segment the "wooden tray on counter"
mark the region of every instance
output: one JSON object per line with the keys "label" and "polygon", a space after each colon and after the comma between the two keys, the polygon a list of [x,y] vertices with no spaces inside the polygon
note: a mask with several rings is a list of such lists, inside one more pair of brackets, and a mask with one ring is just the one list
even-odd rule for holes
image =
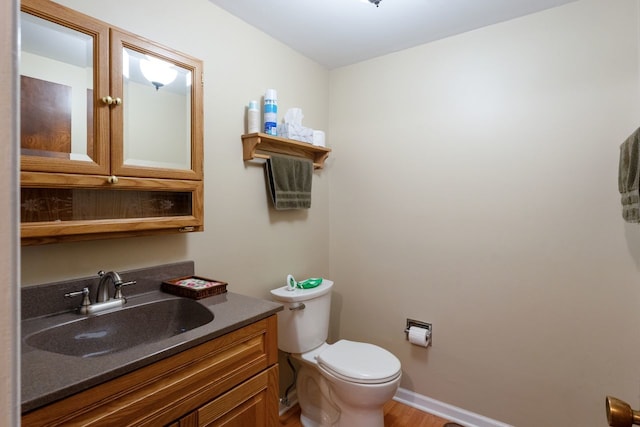
{"label": "wooden tray on counter", "polygon": [[196,276],[185,276],[162,282],[161,289],[165,292],[184,297],[195,299],[200,299],[209,297],[227,292],[227,283],[222,281]]}

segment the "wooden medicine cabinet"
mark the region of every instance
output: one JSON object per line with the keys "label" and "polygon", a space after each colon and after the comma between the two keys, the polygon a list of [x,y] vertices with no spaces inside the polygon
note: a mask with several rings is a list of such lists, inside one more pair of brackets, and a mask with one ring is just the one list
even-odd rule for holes
{"label": "wooden medicine cabinet", "polygon": [[63,241],[203,230],[203,140],[202,61],[122,30],[48,0],[23,0],[21,4],[21,58],[19,67],[21,83],[21,233],[23,244],[37,244]]}

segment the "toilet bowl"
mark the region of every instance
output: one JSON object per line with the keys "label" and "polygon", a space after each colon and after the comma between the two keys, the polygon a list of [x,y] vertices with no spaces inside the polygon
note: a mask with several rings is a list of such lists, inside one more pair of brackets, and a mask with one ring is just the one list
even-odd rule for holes
{"label": "toilet bowl", "polygon": [[301,422],[304,427],[332,426],[351,427],[384,427],[383,405],[394,397],[399,386],[401,377],[401,363],[391,352],[372,344],[339,339],[335,344],[327,344],[330,292],[333,282],[325,280],[318,288],[292,290],[287,286],[270,291],[275,299],[284,303],[284,310],[278,313],[278,345],[281,350],[291,354],[299,363],[296,385],[298,399],[301,409]]}
{"label": "toilet bowl", "polygon": [[294,359],[301,363],[296,384],[298,399],[301,409],[301,422],[304,427],[333,426],[366,427],[383,427],[384,423],[383,407],[395,394],[399,386],[401,377],[400,362],[393,354],[375,345],[345,340],[341,340],[332,345],[326,343],[306,353],[293,355]]}

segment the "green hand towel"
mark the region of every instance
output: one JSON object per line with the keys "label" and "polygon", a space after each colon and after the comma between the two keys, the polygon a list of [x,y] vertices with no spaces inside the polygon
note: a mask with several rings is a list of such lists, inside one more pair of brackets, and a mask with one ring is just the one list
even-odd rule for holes
{"label": "green hand towel", "polygon": [[310,208],[311,204],[311,194],[313,170],[313,165],[312,161],[308,159],[288,156],[271,154],[270,158],[266,162],[266,172],[272,199],[275,209],[279,210],[290,209]]}
{"label": "green hand towel", "polygon": [[640,129],[636,129],[620,146],[619,174],[619,180],[618,184],[621,195],[621,201],[623,209],[622,214],[625,221],[633,223],[640,223]]}

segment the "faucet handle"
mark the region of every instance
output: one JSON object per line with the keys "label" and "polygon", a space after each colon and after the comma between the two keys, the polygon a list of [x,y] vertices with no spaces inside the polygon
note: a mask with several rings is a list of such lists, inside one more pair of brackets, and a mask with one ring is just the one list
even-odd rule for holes
{"label": "faucet handle", "polygon": [[125,299],[122,293],[122,287],[127,286],[134,285],[138,282],[134,281],[121,282],[121,283],[115,285],[115,292],[114,299]]}
{"label": "faucet handle", "polygon": [[83,290],[74,292],[66,293],[64,296],[67,298],[72,298],[78,296],[83,296],[82,302],[81,303],[80,310],[82,311],[83,307],[87,307],[91,305],[90,299],[89,296],[89,292],[90,292],[88,287],[84,287]]}

